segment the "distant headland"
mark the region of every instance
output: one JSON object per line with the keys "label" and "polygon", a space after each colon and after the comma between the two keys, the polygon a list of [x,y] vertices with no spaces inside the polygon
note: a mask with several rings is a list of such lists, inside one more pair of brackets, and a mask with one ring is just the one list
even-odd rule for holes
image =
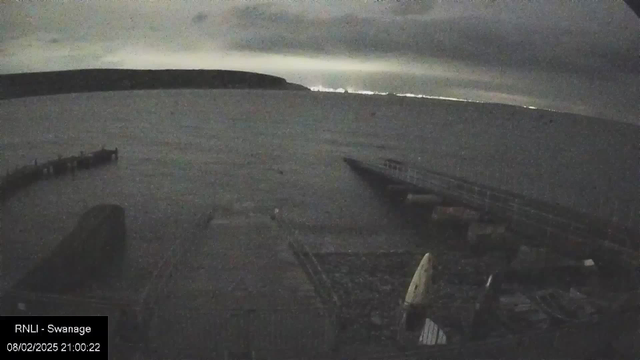
{"label": "distant headland", "polygon": [[309,91],[310,89],[298,84],[288,82],[283,78],[264,74],[248,72],[223,70],[140,70],[118,69],[83,69],[77,70],[23,73],[0,75],[0,99],[7,99],[25,97],[87,92],[131,90],[170,89],[253,89],[298,90]]}

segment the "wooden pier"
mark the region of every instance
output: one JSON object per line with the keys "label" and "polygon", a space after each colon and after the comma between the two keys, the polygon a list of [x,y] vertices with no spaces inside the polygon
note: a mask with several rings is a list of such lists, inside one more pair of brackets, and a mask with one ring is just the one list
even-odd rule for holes
{"label": "wooden pier", "polygon": [[103,148],[102,149],[92,152],[86,154],[82,152],[77,156],[64,157],[60,156],[56,159],[41,163],[35,160],[34,164],[21,167],[17,167],[12,171],[7,171],[4,177],[0,178],[0,201],[6,200],[19,190],[28,186],[40,180],[55,177],[69,173],[75,173],[76,170],[84,170],[103,165],[118,160],[118,148],[111,150]]}
{"label": "wooden pier", "polygon": [[399,161],[387,159],[380,162],[365,162],[345,157],[344,161],[355,170],[386,179],[390,183],[408,186],[419,189],[423,192],[441,196],[447,201],[457,203],[470,209],[478,211],[495,220],[509,224],[509,230],[522,236],[541,246],[548,247],[567,256],[576,256],[582,258],[598,258],[601,263],[609,263],[624,264],[629,270],[636,271],[640,268],[640,233],[624,225],[608,219],[604,219],[569,208],[526,197],[522,195],[431,170],[413,167]]}

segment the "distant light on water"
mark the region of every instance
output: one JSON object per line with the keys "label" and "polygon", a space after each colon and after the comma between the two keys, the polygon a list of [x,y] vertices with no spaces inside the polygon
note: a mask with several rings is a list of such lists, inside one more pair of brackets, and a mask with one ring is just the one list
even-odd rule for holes
{"label": "distant light on water", "polygon": [[313,91],[325,92],[352,93],[368,95],[387,95],[390,93],[386,92],[380,92],[365,90],[361,90],[350,88],[345,89],[343,88],[336,88],[338,89],[324,87],[322,86],[314,86],[316,87],[311,87],[309,88]]}
{"label": "distant light on water", "polygon": [[395,94],[398,96],[410,97],[421,98],[437,99],[442,100],[456,101],[467,102],[476,102],[480,103],[480,101],[476,101],[467,99],[454,98],[450,97],[435,96],[419,94],[404,93],[402,94]]}
{"label": "distant light on water", "polygon": [[[457,98],[449,97],[437,96],[420,94],[404,93],[400,93],[396,94],[387,92],[381,92],[366,90],[360,90],[349,88],[346,89],[342,88],[330,88],[319,85],[320,86],[315,86],[309,88],[313,91],[324,92],[351,93],[369,95],[391,95],[404,97],[421,98],[444,100],[453,101],[465,102],[478,103],[493,103],[491,102]],[[540,109],[532,106],[523,105],[515,105],[522,107],[530,109]]]}
{"label": "distant light on water", "polygon": [[470,102],[476,102],[481,103],[481,101],[477,101],[465,99],[446,97],[426,95],[422,94],[402,93],[376,92],[378,91],[363,90],[348,88],[347,89],[341,88],[329,88],[321,86],[310,87],[311,91],[326,92],[351,93],[369,95],[392,95],[406,97],[435,99],[455,101]]}
{"label": "distant light on water", "polygon": [[335,92],[344,93],[346,90],[342,88],[338,88],[336,89],[332,88],[328,88],[321,86],[314,86],[316,87],[311,87],[309,88],[313,91],[326,92]]}

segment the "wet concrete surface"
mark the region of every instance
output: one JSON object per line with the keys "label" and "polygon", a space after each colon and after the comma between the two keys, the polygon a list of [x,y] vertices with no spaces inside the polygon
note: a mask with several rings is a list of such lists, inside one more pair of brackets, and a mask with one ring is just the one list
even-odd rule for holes
{"label": "wet concrete surface", "polygon": [[[201,237],[188,244],[184,254],[176,265],[172,278],[166,289],[167,296],[161,300],[157,309],[157,315],[151,326],[148,353],[155,357],[168,358],[186,357],[208,358],[225,350],[242,349],[248,341],[255,343],[269,341],[269,336],[285,328],[295,340],[297,333],[299,338],[312,326],[322,308],[311,284],[291,253],[287,245],[289,233],[264,214],[237,213],[214,217]],[[300,308],[299,313],[290,310]],[[238,320],[230,320],[234,315]]]}

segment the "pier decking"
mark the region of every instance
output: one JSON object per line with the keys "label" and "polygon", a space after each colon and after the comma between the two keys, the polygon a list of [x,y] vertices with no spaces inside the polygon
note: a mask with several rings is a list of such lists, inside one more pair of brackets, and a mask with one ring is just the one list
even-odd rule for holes
{"label": "pier decking", "polygon": [[[162,358],[225,358],[225,353],[239,353],[251,350],[256,359],[294,358],[328,353],[334,342],[335,330],[331,309],[318,292],[317,283],[302,270],[295,256],[300,255],[287,246],[287,238],[296,238],[287,227],[263,214],[248,214],[240,211],[231,214],[217,214],[196,242],[193,238],[165,291],[169,294],[158,308],[158,315],[151,329],[151,343],[149,347]],[[169,326],[177,332],[166,331]]]}
{"label": "pier decking", "polygon": [[493,218],[508,222],[510,230],[566,255],[588,258],[599,257],[603,262],[625,263],[631,271],[640,266],[640,233],[624,225],[608,219],[603,219],[555,204],[547,203],[504,190],[454,177],[434,171],[410,166],[395,160],[386,160],[380,163],[369,163],[345,157],[344,161],[354,169],[385,177],[396,183],[413,186],[441,196],[487,214]]}

